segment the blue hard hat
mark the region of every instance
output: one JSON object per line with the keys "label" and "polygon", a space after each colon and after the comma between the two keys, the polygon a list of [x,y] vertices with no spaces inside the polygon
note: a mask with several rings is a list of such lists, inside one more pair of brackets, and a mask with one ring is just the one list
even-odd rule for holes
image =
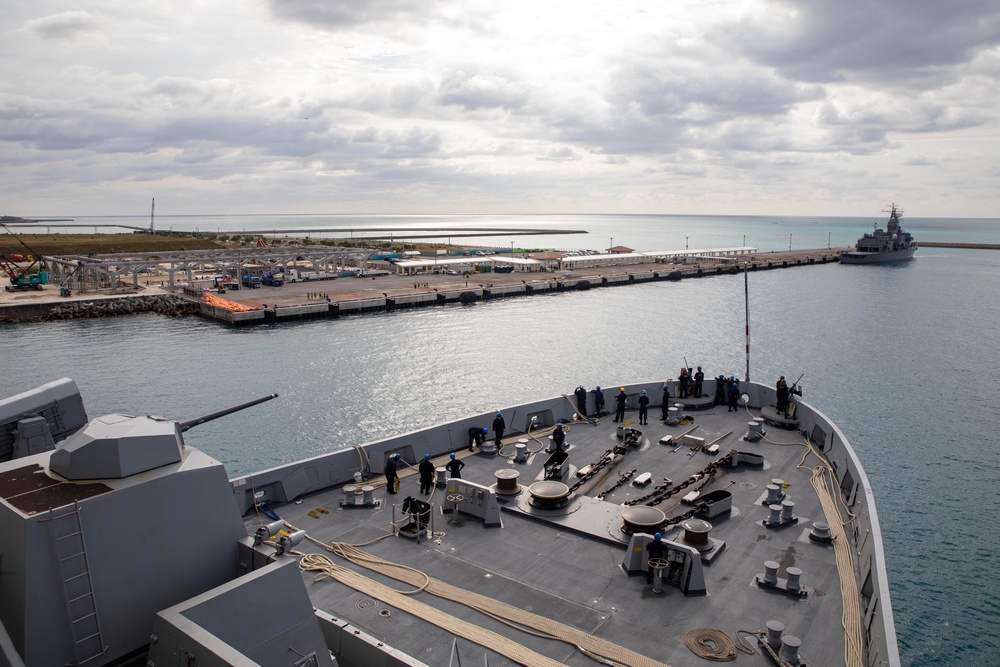
{"label": "blue hard hat", "polygon": [[450,458],[453,459],[457,458],[456,457],[454,453],[452,453],[451,455],[450,453]]}
{"label": "blue hard hat", "polygon": [[488,433],[488,429],[487,428],[483,428],[482,431],[483,434],[487,434]]}
{"label": "blue hard hat", "polygon": [[502,413],[498,412],[497,412],[496,416],[498,417],[502,417]]}
{"label": "blue hard hat", "polygon": [[397,454],[394,454],[394,458],[399,459],[401,458],[401,455],[399,453],[395,453]]}
{"label": "blue hard hat", "polygon": [[556,425],[557,430],[558,429],[562,429],[563,428],[563,424],[560,423]]}
{"label": "blue hard hat", "polygon": [[599,386],[600,385],[596,386],[596,390],[600,390],[602,388]]}
{"label": "blue hard hat", "polygon": [[655,533],[654,535],[654,539],[658,541],[661,540],[662,537],[660,533]]}
{"label": "blue hard hat", "polygon": [[646,394],[646,391],[644,390],[641,391],[642,394]]}
{"label": "blue hard hat", "polygon": [[425,454],[423,457],[424,460],[429,460],[430,457],[429,454]]}
{"label": "blue hard hat", "polygon": [[663,385],[663,389],[669,389],[669,385],[665,384]]}

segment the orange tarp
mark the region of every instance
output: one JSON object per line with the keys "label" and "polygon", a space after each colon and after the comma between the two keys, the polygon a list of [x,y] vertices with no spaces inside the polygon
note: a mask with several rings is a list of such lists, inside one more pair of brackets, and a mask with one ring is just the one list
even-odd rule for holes
{"label": "orange tarp", "polygon": [[247,306],[228,300],[206,291],[203,295],[204,302],[209,305],[237,312],[245,312],[258,310],[258,307]]}

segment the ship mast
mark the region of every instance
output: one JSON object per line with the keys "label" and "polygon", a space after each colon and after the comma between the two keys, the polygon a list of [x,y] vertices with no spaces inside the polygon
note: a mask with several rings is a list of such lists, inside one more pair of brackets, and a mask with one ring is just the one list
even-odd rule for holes
{"label": "ship mast", "polygon": [[745,382],[749,384],[750,378],[750,344],[749,321],[749,309],[748,272],[749,262],[744,262],[745,296],[745,323],[746,345],[746,367]]}

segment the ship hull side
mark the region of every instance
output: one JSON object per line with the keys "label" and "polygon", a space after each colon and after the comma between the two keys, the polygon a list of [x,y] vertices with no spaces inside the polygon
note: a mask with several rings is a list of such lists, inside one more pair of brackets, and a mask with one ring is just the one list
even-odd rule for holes
{"label": "ship hull side", "polygon": [[915,248],[902,251],[898,251],[881,253],[862,253],[854,252],[842,253],[840,256],[840,262],[846,264],[870,264],[903,261],[912,259],[916,250]]}

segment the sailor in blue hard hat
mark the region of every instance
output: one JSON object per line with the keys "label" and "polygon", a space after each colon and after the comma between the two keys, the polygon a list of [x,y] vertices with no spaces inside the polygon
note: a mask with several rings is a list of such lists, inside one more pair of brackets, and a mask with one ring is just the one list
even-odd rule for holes
{"label": "sailor in blue hard hat", "polygon": [[639,425],[648,425],[648,412],[649,398],[645,390],[641,390],[640,396],[638,400],[639,408]]}
{"label": "sailor in blue hard hat", "polygon": [[[667,547],[661,540],[663,536],[659,533],[655,533],[652,540],[645,546],[648,553],[648,560],[659,559],[663,559],[666,553]],[[647,573],[647,583],[651,585],[654,569],[652,566],[648,566]]]}
{"label": "sailor in blue hard hat", "polygon": [[668,383],[664,381],[661,402],[661,420],[667,420],[669,415],[670,397],[670,387]]}
{"label": "sailor in blue hard hat", "polygon": [[418,467],[420,482],[420,493],[426,495],[430,494],[435,470],[434,465],[431,463],[429,454],[425,454]]}
{"label": "sailor in blue hard hat", "polygon": [[468,428],[468,451],[474,451],[474,446],[482,447],[485,440],[485,436],[488,431],[489,430],[478,425]]}
{"label": "sailor in blue hard hat", "polygon": [[465,467],[464,461],[457,459],[453,452],[450,456],[450,460],[446,467],[450,474],[450,478],[461,478],[460,470]]}
{"label": "sailor in blue hard hat", "polygon": [[565,436],[565,431],[562,424],[560,423],[556,425],[552,435],[553,448],[555,452],[560,452],[564,450]]}
{"label": "sailor in blue hard hat", "polygon": [[502,414],[498,411],[495,418],[492,423],[492,427],[495,435],[495,444],[498,449],[501,445],[501,440],[506,427]]}
{"label": "sailor in blue hard hat", "polygon": [[595,406],[596,416],[599,418],[606,414],[605,402],[604,395],[599,384],[593,391],[595,398]]}

